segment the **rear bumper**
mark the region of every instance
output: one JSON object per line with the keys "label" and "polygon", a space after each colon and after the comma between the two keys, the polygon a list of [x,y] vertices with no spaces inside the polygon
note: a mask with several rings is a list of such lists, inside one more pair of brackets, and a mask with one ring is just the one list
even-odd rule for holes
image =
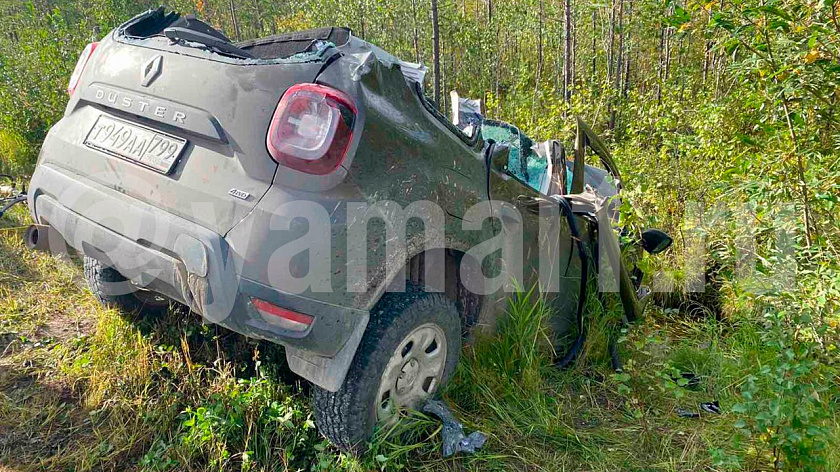
{"label": "rear bumper", "polygon": [[[30,184],[29,207],[37,222],[51,226],[74,249],[114,267],[137,285],[160,293],[189,306],[208,320],[250,337],[267,340],[290,347],[295,352],[331,358],[340,353],[354,333],[364,329],[369,314],[365,311],[344,307],[285,292],[262,282],[242,277],[243,258],[233,250],[224,237],[208,229],[94,182],[62,168],[43,163],[37,167]],[[249,301],[253,296],[288,309],[313,316],[315,320],[309,330],[303,333],[288,332],[265,321]]]}

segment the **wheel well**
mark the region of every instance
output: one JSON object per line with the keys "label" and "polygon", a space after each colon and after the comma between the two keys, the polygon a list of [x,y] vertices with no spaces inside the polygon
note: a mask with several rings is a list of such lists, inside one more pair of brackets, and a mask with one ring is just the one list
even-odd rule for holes
{"label": "wheel well", "polygon": [[[481,274],[481,267],[478,261],[459,250],[446,248],[424,251],[412,257],[406,267],[406,279],[416,285],[436,288],[444,292],[445,296],[455,302],[461,318],[462,330],[465,334],[477,324],[484,297],[467,289],[463,276],[470,277],[474,274]],[[443,281],[427,280],[427,268],[431,268],[431,275],[443,274]],[[466,270],[461,270],[462,264]]]}

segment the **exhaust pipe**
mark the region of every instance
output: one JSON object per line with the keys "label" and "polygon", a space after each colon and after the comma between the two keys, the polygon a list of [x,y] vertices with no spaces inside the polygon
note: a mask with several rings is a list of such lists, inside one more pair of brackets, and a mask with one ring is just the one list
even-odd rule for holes
{"label": "exhaust pipe", "polygon": [[53,228],[48,225],[30,225],[25,232],[23,237],[26,247],[31,250],[39,251],[49,253],[53,253],[50,249],[50,239],[60,239],[63,244],[63,239]]}

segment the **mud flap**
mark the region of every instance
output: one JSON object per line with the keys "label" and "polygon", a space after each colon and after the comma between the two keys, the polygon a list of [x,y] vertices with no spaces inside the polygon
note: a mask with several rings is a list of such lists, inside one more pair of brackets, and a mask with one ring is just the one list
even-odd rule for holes
{"label": "mud flap", "polygon": [[353,332],[339,352],[332,358],[323,357],[308,351],[286,347],[286,354],[288,365],[293,372],[316,385],[331,392],[336,392],[341,388],[367,326],[369,319],[369,315],[365,314],[356,325]]}

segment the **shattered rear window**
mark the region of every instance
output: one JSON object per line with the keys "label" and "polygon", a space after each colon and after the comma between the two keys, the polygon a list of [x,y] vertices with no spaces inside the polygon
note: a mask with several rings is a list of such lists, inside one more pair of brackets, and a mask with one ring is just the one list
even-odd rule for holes
{"label": "shattered rear window", "polygon": [[349,29],[337,27],[318,28],[309,30],[286,33],[234,43],[222,33],[193,15],[181,15],[176,12],[166,12],[164,6],[138,15],[116,29],[114,33],[115,39],[119,42],[161,50],[175,50],[179,53],[224,62],[234,61],[241,64],[267,64],[311,62],[323,60],[337,45],[346,43],[351,34]]}

